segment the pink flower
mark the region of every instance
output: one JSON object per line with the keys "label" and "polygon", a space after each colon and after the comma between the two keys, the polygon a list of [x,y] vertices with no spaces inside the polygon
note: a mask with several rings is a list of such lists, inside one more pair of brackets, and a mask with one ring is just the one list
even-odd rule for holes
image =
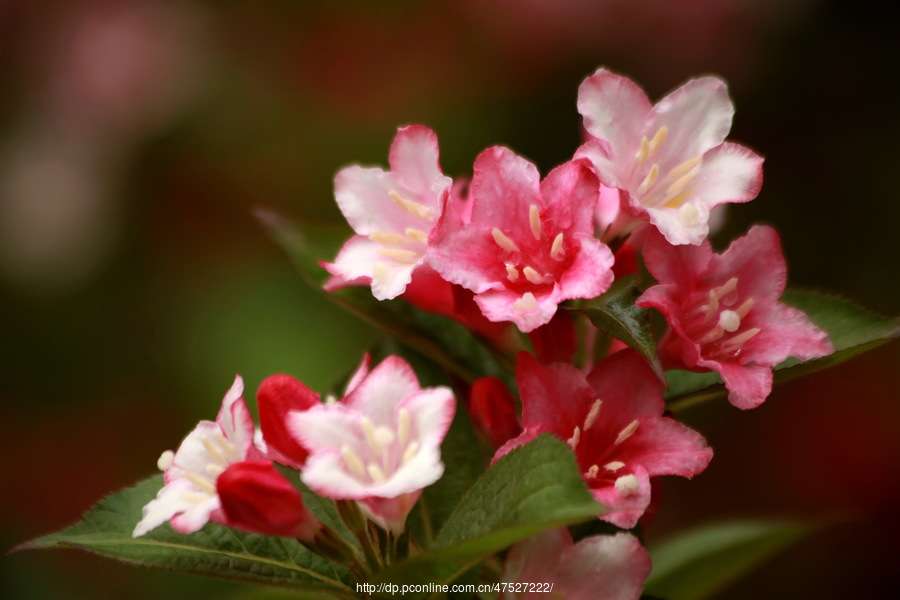
{"label": "pink flower", "polygon": [[299,494],[253,444],[254,424],[242,396],[244,381],[238,376],[225,396],[216,421],[202,421],[184,440],[176,452],[167,451],[160,457],[159,466],[164,472],[165,485],[153,500],[143,508],[143,518],[136,526],[132,536],[139,537],[168,520],[176,531],[187,534],[198,530],[210,521],[254,532],[312,539],[319,525],[305,509]]}
{"label": "pink flower", "polygon": [[787,271],[777,232],[770,227],[756,226],[721,254],[714,254],[708,241],[697,247],[672,247],[658,234],[649,235],[644,247],[644,255],[648,269],[659,283],[646,291],[636,302],[639,306],[656,308],[663,314],[670,327],[660,342],[660,356],[665,366],[700,372],[710,370],[719,373],[728,389],[730,403],[741,409],[753,408],[761,404],[772,390],[772,367],[791,356],[804,361],[830,354],[832,346],[826,334],[810,322],[804,313],[778,301],[786,286]]}
{"label": "pink flower", "polygon": [[522,399],[524,433],[498,449],[495,459],[547,432],[567,442],[573,451],[586,483],[596,499],[608,509],[600,518],[623,528],[633,528],[650,503],[650,477],[661,475],[678,475],[690,477],[703,471],[712,457],[712,451],[698,433],[672,419],[663,416],[664,404],[660,382],[644,360],[631,350],[622,350],[602,361],[586,378],[573,366],[561,363],[543,366],[527,353],[520,353],[517,365],[517,382]]}
{"label": "pink flower", "polygon": [[[502,597],[511,600],[550,598],[564,598],[568,600],[637,600],[641,595],[644,583],[651,570],[651,558],[635,537],[623,532],[612,535],[600,535],[587,537],[574,544],[567,528],[558,528],[545,531],[513,547],[508,554],[501,577],[501,582],[535,584],[533,592],[525,588],[524,593],[506,592]],[[551,584],[553,589],[543,589]]]}
{"label": "pink flower", "polygon": [[383,528],[398,534],[402,532],[407,515],[423,489],[440,478],[444,469],[440,456],[440,445],[451,423],[455,409],[455,398],[447,387],[422,388],[408,363],[398,357],[389,357],[370,372],[361,372],[361,377],[355,377],[347,396],[340,402],[333,402],[290,414],[288,425],[295,436],[310,453],[301,478],[316,493],[329,498],[357,500],[365,513]]}
{"label": "pink flower", "polygon": [[574,298],[592,298],[604,292],[612,282],[612,255],[609,249],[593,237],[593,211],[597,202],[598,186],[596,178],[580,162],[570,162],[556,168],[541,183],[536,167],[506,148],[494,147],[483,151],[476,160],[471,188],[471,219],[468,223],[448,212],[436,227],[431,241],[429,263],[442,277],[475,293],[475,300],[484,315],[491,321],[512,321],[525,333],[549,322],[563,300]]}
{"label": "pink flower", "polygon": [[591,161],[602,184],[622,190],[623,216],[648,220],[673,244],[699,244],[707,236],[709,214],[712,208],[723,203],[749,201],[757,195],[761,186],[763,159],[745,147],[724,140],[730,129],[734,110],[723,81],[713,77],[704,77],[690,81],[652,106],[644,92],[633,81],[601,68],[579,86],[578,108],[591,139],[575,153]]}
{"label": "pink flower", "polygon": [[343,169],[335,176],[335,195],[339,207],[356,234],[342,247],[334,262],[322,264],[334,277],[325,287],[331,289],[362,282],[371,284],[373,295],[380,300],[393,298],[403,293],[415,269],[423,262],[432,228],[440,216],[452,185],[451,179],[443,175],[440,168],[437,138],[433,131],[421,125],[411,125],[398,130],[390,151],[391,171],[354,165]]}
{"label": "pink flower", "polygon": [[287,427],[287,416],[291,411],[306,410],[320,404],[320,396],[294,377],[284,374],[277,374],[267,377],[260,385],[257,392],[260,425],[268,456],[281,464],[297,469],[302,469],[309,452],[291,435]]}
{"label": "pink flower", "polygon": [[511,439],[521,434],[522,430],[516,411],[516,400],[500,379],[489,377],[483,377],[474,382],[470,391],[468,408],[470,417],[479,430],[483,433],[493,448],[498,448]]}

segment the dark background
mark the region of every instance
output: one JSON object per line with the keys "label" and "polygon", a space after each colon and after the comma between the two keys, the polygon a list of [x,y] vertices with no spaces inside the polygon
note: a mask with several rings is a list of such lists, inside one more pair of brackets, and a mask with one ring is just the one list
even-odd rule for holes
{"label": "dark background", "polygon": [[[200,418],[212,418],[236,371],[245,377],[249,394],[268,373],[290,372],[320,391],[353,366],[375,334],[305,287],[250,214],[261,205],[310,222],[341,222],[330,189],[335,171],[349,162],[384,165],[396,126],[420,121],[438,132],[445,173],[466,175],[477,152],[492,144],[508,145],[546,171],[570,157],[581,138],[575,102],[578,83],[601,65],[634,78],[654,100],[693,76],[714,72],[728,81],[737,110],[731,137],[765,155],[765,182],[758,200],[729,209],[727,224],[714,240],[720,248],[758,221],[779,227],[795,285],[836,291],[884,314],[897,314],[900,223],[900,54],[897,7],[845,0],[687,0],[187,1],[183,2],[0,0],[0,466],[0,550],[71,523],[100,496],[151,474],[160,451],[176,445]],[[717,455],[709,470],[694,480],[667,482],[662,511],[647,532],[649,543],[695,523],[740,516],[847,516],[852,520],[817,534],[776,558],[718,598],[879,598],[900,586],[896,540],[900,532],[900,387],[897,382],[898,350],[895,343],[827,372],[782,386],[757,410],[742,413],[723,402],[686,413],[685,419],[707,436]],[[137,569],[72,551],[28,552],[0,559],[0,596],[19,599],[249,598],[249,589],[236,584]]]}

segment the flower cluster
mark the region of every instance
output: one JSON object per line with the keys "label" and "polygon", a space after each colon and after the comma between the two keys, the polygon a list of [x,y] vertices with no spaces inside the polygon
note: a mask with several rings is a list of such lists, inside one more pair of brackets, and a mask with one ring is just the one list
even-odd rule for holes
{"label": "flower cluster", "polygon": [[[515,371],[449,378],[489,453],[482,467],[488,470],[543,435],[558,439],[596,505],[595,515],[617,533],[588,536],[574,542],[568,529],[548,529],[510,549],[500,576],[507,582],[557,581],[562,598],[638,599],[651,567],[649,557],[632,531],[653,505],[654,478],[668,474],[691,478],[704,470],[714,454],[702,436],[665,412],[666,368],[719,374],[732,404],[744,410],[759,405],[771,393],[773,368],[790,356],[804,361],[831,353],[830,339],[801,312],[779,301],[786,285],[786,267],[776,230],[758,225],[718,255],[707,240],[710,213],[719,204],[746,202],[757,196],[762,180],[762,157],[726,139],[734,111],[724,83],[713,76],[692,80],[653,105],[636,83],[601,68],[580,85],[577,104],[588,137],[569,160],[542,177],[534,165],[504,146],[489,147],[476,157],[471,174],[454,181],[440,170],[437,135],[422,124],[400,128],[389,150],[390,170],[350,165],[335,176],[335,199],[355,233],[323,268],[330,274],[325,290],[368,285],[377,301],[399,299],[462,323],[486,352],[502,357]],[[268,377],[257,390],[260,430],[255,432],[239,378],[226,395],[216,422],[202,421],[177,450],[160,458],[166,484],[147,506],[133,534],[138,537],[167,521],[179,532],[192,533],[209,521],[256,533],[296,538],[364,578],[398,558],[416,554],[406,519],[426,488],[445,474],[440,448],[455,416],[456,396],[447,385],[423,388],[408,361],[388,355],[373,369],[367,355],[338,399],[321,397],[288,374]],[[595,319],[593,312],[611,311],[607,291],[624,277],[637,289],[631,311],[657,311],[667,325],[650,346]],[[308,492],[333,501],[360,545],[349,545],[308,511],[289,470],[297,471]],[[654,340],[648,318],[640,332]]]}

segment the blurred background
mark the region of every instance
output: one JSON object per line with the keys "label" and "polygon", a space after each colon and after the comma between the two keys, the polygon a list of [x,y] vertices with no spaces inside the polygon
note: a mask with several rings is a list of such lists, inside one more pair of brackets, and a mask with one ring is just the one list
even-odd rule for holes
{"label": "blurred background", "polygon": [[[765,155],[765,184],[757,201],[728,209],[728,222],[716,239],[720,248],[758,221],[780,228],[794,285],[837,291],[883,314],[898,314],[900,239],[900,54],[898,5],[835,0],[256,0],[79,0],[0,0],[0,527],[0,550],[72,523],[102,495],[153,474],[160,451],[175,447],[200,418],[212,418],[236,371],[245,376],[249,400],[265,375],[290,372],[320,390],[354,366],[376,334],[307,288],[253,218],[252,210],[265,206],[306,222],[342,222],[332,198],[332,176],[345,164],[386,165],[388,147],[398,125],[423,122],[438,132],[444,173],[465,176],[480,149],[505,144],[538,164],[543,173],[570,157],[581,138],[575,95],[580,81],[601,65],[633,77],[655,100],[694,75],[713,73],[727,79],[737,111],[731,137]],[[722,402],[684,415],[707,436],[717,455],[708,471],[691,482],[667,482],[663,509],[646,534],[651,542],[693,524],[727,517],[849,515],[855,518],[798,544],[718,598],[879,598],[900,586],[896,540],[900,533],[900,394],[897,343],[823,373],[782,386],[760,409],[744,413]],[[138,569],[73,551],[20,553],[0,560],[0,594],[4,599],[247,598],[248,589],[237,584]]]}

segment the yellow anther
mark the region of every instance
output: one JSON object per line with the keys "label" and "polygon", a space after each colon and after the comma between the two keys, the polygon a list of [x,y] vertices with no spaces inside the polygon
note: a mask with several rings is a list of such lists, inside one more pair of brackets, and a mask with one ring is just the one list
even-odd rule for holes
{"label": "yellow anther", "polygon": [[526,279],[533,284],[538,285],[544,283],[545,281],[544,277],[534,269],[529,266],[523,268],[523,273]]}
{"label": "yellow anther", "polygon": [[363,477],[366,473],[365,466],[356,452],[348,445],[343,444],[340,451],[345,464],[350,470],[354,474],[358,477]]}
{"label": "yellow anther", "polygon": [[680,177],[692,170],[699,165],[702,159],[699,155],[678,165],[671,169],[668,175],[669,177],[674,178]]}
{"label": "yellow anther", "polygon": [[658,129],[656,133],[652,139],[649,143],[649,151],[648,156],[652,156],[661,146],[664,142],[667,136],[668,130],[668,126],[663,126]]}
{"label": "yellow anther", "polygon": [[550,254],[551,258],[557,261],[563,260],[565,253],[563,246],[564,236],[560,231],[554,239],[551,247]]}
{"label": "yellow anther", "polygon": [[496,227],[492,229],[492,236],[495,241],[500,247],[508,252],[518,252],[519,250],[518,246],[507,236]]}
{"label": "yellow anther", "polygon": [[507,264],[506,267],[508,280],[512,282],[517,281],[519,277],[519,273],[515,267],[515,266]]}
{"label": "yellow anther", "polygon": [[425,244],[428,240],[428,234],[424,231],[418,229],[412,228],[406,228],[404,231],[406,237],[415,241]]}
{"label": "yellow anther", "polygon": [[659,165],[654,163],[635,193],[639,196],[642,195],[654,185],[658,177],[660,169],[659,170]]}
{"label": "yellow anther", "polygon": [[371,478],[375,483],[383,483],[386,479],[384,472],[376,463],[370,463],[367,467],[367,472]]}
{"label": "yellow anther", "polygon": [[416,217],[430,222],[436,220],[432,210],[428,207],[418,202],[408,200],[399,195],[396,191],[392,190],[387,194],[399,207]]}
{"label": "yellow anther", "polygon": [[406,264],[415,264],[422,257],[421,253],[415,251],[393,248],[378,248],[378,254],[392,259],[398,262]]}
{"label": "yellow anther", "polygon": [[403,454],[402,459],[402,464],[406,464],[414,458],[418,452],[420,446],[418,442],[412,441],[406,448]]}
{"label": "yellow anther", "polygon": [[566,441],[567,445],[574,451],[577,447],[580,441],[581,432],[580,428],[576,426],[571,437]]}
{"label": "yellow anther", "polygon": [[397,435],[398,443],[401,447],[407,443],[411,429],[411,417],[408,409],[404,408],[400,408],[398,411],[398,420]]}
{"label": "yellow anther", "polygon": [[375,242],[383,245],[396,246],[407,243],[409,240],[406,236],[395,233],[383,231],[369,233],[369,239]]}
{"label": "yellow anther", "polygon": [[615,445],[619,445],[625,441],[632,436],[637,429],[639,425],[639,421],[636,419],[631,422],[624,428],[620,431],[614,443]]}
{"label": "yellow anther", "polygon": [[532,292],[527,292],[521,297],[513,302],[513,309],[520,313],[530,312],[536,310],[539,306],[535,297]]}
{"label": "yellow anther", "polygon": [[602,401],[598,398],[593,404],[588,414],[585,419],[584,424],[584,430],[586,431],[591,428],[596,421],[600,413],[602,405]]}
{"label": "yellow anther", "polygon": [[620,461],[613,461],[604,465],[604,469],[609,471],[614,472],[624,467],[626,465]]}
{"label": "yellow anther", "polygon": [[529,211],[529,221],[531,230],[533,235],[536,240],[540,240],[542,231],[542,225],[541,223],[539,209],[537,205],[531,204]]}

